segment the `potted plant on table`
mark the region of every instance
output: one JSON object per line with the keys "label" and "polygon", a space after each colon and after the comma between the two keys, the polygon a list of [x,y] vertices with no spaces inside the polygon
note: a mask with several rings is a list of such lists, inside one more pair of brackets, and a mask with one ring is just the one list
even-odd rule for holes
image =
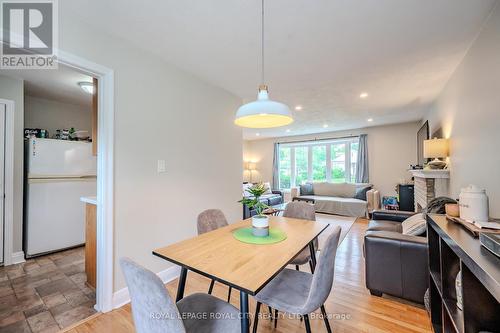
{"label": "potted plant on table", "polygon": [[266,186],[262,183],[258,183],[245,190],[250,194],[250,196],[242,198],[239,202],[249,207],[249,209],[253,209],[256,211],[256,215],[252,216],[252,232],[254,236],[260,237],[264,237],[269,235],[269,220],[268,216],[262,213],[270,206],[260,201],[260,197],[268,190]]}

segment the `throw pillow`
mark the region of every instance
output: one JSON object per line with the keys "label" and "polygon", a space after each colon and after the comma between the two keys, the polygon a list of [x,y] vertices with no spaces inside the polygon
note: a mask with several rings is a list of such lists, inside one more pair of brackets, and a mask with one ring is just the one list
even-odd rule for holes
{"label": "throw pillow", "polygon": [[419,213],[412,216],[408,218],[402,222],[402,233],[406,235],[410,235],[417,236],[422,235],[426,230],[426,221],[423,216],[424,215]]}
{"label": "throw pillow", "polygon": [[253,184],[251,183],[244,183],[242,187],[242,196],[247,198],[251,196],[251,194],[246,190],[253,186]]}
{"label": "throw pillow", "polygon": [[272,194],[272,192],[270,182],[264,182],[263,185],[264,185],[266,189],[266,193],[265,191],[264,195],[268,194]]}
{"label": "throw pillow", "polygon": [[311,183],[307,183],[300,185],[300,195],[314,195],[313,186]]}
{"label": "throw pillow", "polygon": [[366,186],[358,187],[357,186],[356,191],[354,198],[357,199],[365,201],[367,201],[367,191],[368,191],[373,187],[370,185]]}

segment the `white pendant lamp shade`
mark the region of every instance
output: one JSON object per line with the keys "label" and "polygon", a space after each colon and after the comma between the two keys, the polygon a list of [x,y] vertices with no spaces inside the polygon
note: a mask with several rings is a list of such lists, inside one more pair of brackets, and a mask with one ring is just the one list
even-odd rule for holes
{"label": "white pendant lamp shade", "polygon": [[265,74],[264,65],[264,0],[262,0],[262,7],[261,54],[261,85],[259,86],[259,90],[257,100],[243,105],[237,110],[236,117],[234,123],[239,126],[249,128],[270,128],[284,126],[293,122],[290,110],[287,105],[269,99],[267,86],[264,83],[264,72]]}
{"label": "white pendant lamp shade", "polygon": [[235,124],[242,127],[251,128],[268,128],[284,126],[293,122],[290,110],[287,105],[269,99],[267,86],[264,85],[260,86],[257,100],[243,105],[237,110]]}

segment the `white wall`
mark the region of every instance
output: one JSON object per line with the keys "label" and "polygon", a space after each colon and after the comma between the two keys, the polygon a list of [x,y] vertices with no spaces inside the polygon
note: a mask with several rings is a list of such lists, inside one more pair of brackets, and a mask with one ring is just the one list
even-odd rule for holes
{"label": "white wall", "polygon": [[23,161],[24,140],[23,142],[24,122],[24,84],[22,80],[10,78],[6,76],[0,75],[0,98],[4,99],[13,100],[15,104],[14,109],[14,131],[15,135],[14,142],[14,204],[13,221],[14,225],[13,232],[13,252],[17,252],[22,250],[22,233],[23,211],[23,178],[24,174]]}
{"label": "white wall", "polygon": [[[226,91],[205,82],[124,41],[107,35],[105,31],[98,31],[79,20],[78,15],[70,10],[70,2],[60,1],[59,6],[59,47],[64,51],[113,69],[115,75],[114,98],[115,120],[115,173],[114,270],[114,291],[124,288],[125,284],[118,262],[119,257],[128,256],[155,272],[166,269],[170,264],[152,255],[151,250],[196,235],[196,214],[207,208],[221,208],[231,222],[241,218],[241,206],[237,201],[241,196],[242,166],[242,132],[233,123],[234,113],[241,102],[239,98]],[[159,175],[156,171],[158,159],[166,159],[167,172]],[[16,135],[23,133],[21,127]],[[21,147],[15,152],[20,155]]]}
{"label": "white wall", "polygon": [[431,110],[428,116],[431,133],[441,127],[444,136],[450,139],[450,195],[457,198],[461,188],[469,184],[474,184],[486,189],[490,200],[490,215],[500,218],[500,157],[498,145],[500,141],[500,15],[500,8],[498,4],[476,40],[459,66]]}
{"label": "white wall", "polygon": [[[258,170],[253,172],[253,181],[272,181],[273,146],[274,142],[281,142],[312,139],[317,138],[330,138],[341,137],[351,135],[367,134],[368,142],[370,182],[384,195],[395,195],[395,185],[399,183],[403,180],[408,180],[412,177],[407,171],[409,164],[416,164],[416,134],[420,124],[416,122],[393,125],[371,127],[355,130],[324,133],[315,135],[296,136],[283,138],[257,140],[247,141],[244,147],[244,161],[253,161],[257,163],[256,168]],[[247,176],[248,172],[245,172],[243,176]]]}
{"label": "white wall", "polygon": [[53,100],[30,96],[25,96],[25,105],[24,107],[25,113],[24,117],[25,127],[30,128],[38,128],[47,129],[51,137],[57,129],[69,128],[73,127],[77,130],[87,130],[90,136],[92,128],[91,121],[91,106],[85,106],[60,102]]}

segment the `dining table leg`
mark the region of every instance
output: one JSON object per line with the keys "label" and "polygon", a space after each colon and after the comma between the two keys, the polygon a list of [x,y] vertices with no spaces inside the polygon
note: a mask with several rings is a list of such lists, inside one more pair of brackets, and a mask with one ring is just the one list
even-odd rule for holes
{"label": "dining table leg", "polygon": [[249,324],[249,311],[248,294],[243,291],[240,291],[240,307],[241,319],[240,317],[241,323],[241,333],[249,333],[250,329]]}
{"label": "dining table leg", "polygon": [[310,273],[314,273],[314,272],[316,265],[316,250],[315,250],[313,241],[312,240],[309,244],[310,253],[311,259],[311,268],[312,272]]}
{"label": "dining table leg", "polygon": [[181,267],[181,271],[180,273],[178,287],[177,289],[176,302],[180,301],[184,296],[185,285],[187,276],[187,268],[183,267]]}

